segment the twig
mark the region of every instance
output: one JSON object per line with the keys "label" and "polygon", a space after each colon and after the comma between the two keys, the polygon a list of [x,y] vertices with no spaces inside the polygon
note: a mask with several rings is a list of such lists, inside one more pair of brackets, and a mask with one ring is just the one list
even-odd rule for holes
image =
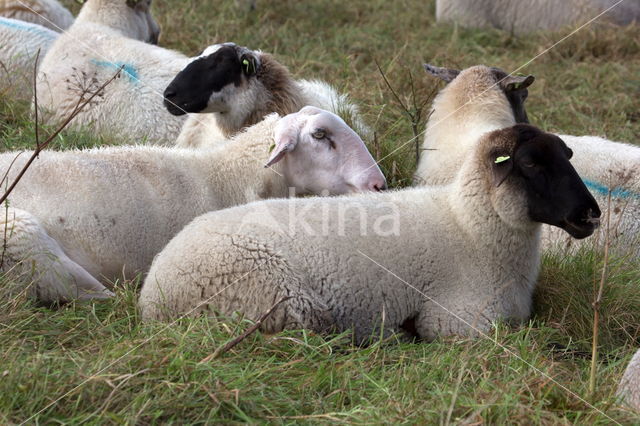
{"label": "twig", "polygon": [[593,397],[595,393],[596,383],[596,372],[598,357],[599,324],[600,308],[604,286],[607,276],[607,270],[609,254],[610,238],[611,196],[612,197],[611,191],[609,190],[607,200],[607,218],[605,232],[604,257],[601,278],[599,288],[595,299],[593,303],[594,313],[592,344],[592,355],[590,371],[589,390],[590,397]]}
{"label": "twig", "polygon": [[409,70],[409,80],[411,87],[411,94],[413,107],[413,111],[403,102],[395,90],[391,85],[384,72],[376,59],[375,63],[387,87],[391,92],[410,121],[412,130],[414,136],[411,140],[415,140],[415,146],[416,164],[419,160],[421,151],[419,137],[421,133],[419,126],[420,126],[424,108],[432,97],[429,95],[422,104],[418,105],[415,84],[411,70]]}
{"label": "twig", "polygon": [[254,333],[273,311],[282,303],[292,298],[291,296],[287,296],[282,298],[277,302],[265,313],[250,327],[244,332],[239,336],[229,342],[223,346],[218,348],[210,355],[201,360],[200,363],[205,363],[213,359],[217,358],[221,355],[227,352],[242,341],[247,338],[250,334]]}
{"label": "twig", "polygon": [[38,114],[37,84],[37,67],[39,59],[40,51],[40,47],[36,54],[34,65],[33,74],[33,83],[34,105],[34,112],[35,116],[34,118],[36,146],[38,149],[40,145],[39,137]]}
{"label": "twig", "polygon": [[[0,204],[4,202],[16,186],[33,162],[38,156],[40,152],[50,144],[58,135],[82,110],[89,103],[108,85],[116,79],[124,67],[120,67],[114,75],[102,85],[84,102],[79,102],[72,112],[56,130],[53,134],[51,134],[41,145],[38,141],[36,148],[31,156],[22,169],[5,192],[0,199]],[[37,111],[37,105],[35,107]]]}

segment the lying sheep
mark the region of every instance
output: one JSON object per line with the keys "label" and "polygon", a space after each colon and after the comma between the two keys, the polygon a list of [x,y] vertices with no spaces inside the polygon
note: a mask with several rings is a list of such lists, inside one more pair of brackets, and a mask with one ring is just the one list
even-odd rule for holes
{"label": "lying sheep", "polygon": [[627,367],[620,384],[617,393],[618,397],[630,407],[640,412],[640,350],[638,350]]}
{"label": "lying sheep", "polygon": [[33,80],[36,57],[39,57],[39,64],[59,34],[39,25],[12,19],[0,17],[0,93],[8,93],[11,98],[27,100],[32,98]]}
{"label": "lying sheep", "polygon": [[74,16],[62,5],[56,0],[0,0],[0,16],[28,22],[42,26],[54,31],[59,32],[64,31],[74,23]]}
{"label": "lying sheep", "polygon": [[305,327],[316,331],[353,329],[357,343],[365,342],[369,337],[404,331],[429,341],[439,335],[485,333],[497,318],[522,322],[530,316],[531,298],[539,267],[539,221],[561,227],[578,239],[592,234],[599,215],[598,206],[569,162],[570,151],[560,139],[524,124],[486,134],[467,158],[452,184],[380,194],[324,199],[278,200],[260,202],[203,215],[184,228],[154,260],[141,291],[139,306],[144,320],[163,319],[210,310],[228,315],[237,310],[254,320],[285,296],[289,296],[261,326],[269,334],[290,327]]}
{"label": "lying sheep", "polygon": [[[199,151],[157,147],[118,147],[66,152],[42,152],[10,196],[10,207],[0,221],[7,242],[2,271],[15,273],[20,283],[36,282],[30,289],[30,294],[45,302],[63,300],[107,297],[111,295],[100,282],[119,277],[129,278],[148,269],[153,258],[180,229],[195,217],[206,212],[265,198],[288,196],[291,188],[298,194],[341,194],[358,191],[384,189],[384,177],[362,141],[340,118],[330,113],[309,107],[283,118],[273,115],[234,138],[214,148]],[[4,175],[16,156],[15,152],[0,155],[0,171]],[[11,168],[8,179],[12,180],[27,160],[27,155],[20,155]],[[276,143],[270,157],[268,147]]]}
{"label": "lying sheep", "polygon": [[113,136],[122,140],[139,143],[143,141],[153,144],[173,144],[185,119],[168,114],[162,105],[162,91],[175,75],[188,63],[188,59],[180,53],[144,43],[158,41],[159,28],[151,16],[150,0],[90,0],[83,7],[76,21],[69,30],[58,38],[42,61],[38,78],[39,104],[45,111],[43,115],[46,122],[58,122],[68,117],[84,93],[91,93],[120,70],[120,77],[110,84],[102,95],[84,109],[71,123],[72,127],[92,126],[94,132]]}
{"label": "lying sheep", "polygon": [[177,146],[188,147],[200,147],[213,143],[221,137],[229,137],[261,120],[270,113],[288,114],[299,110],[306,105],[312,105],[335,113],[341,116],[366,140],[371,138],[371,131],[361,120],[357,106],[350,102],[346,95],[337,93],[329,84],[320,81],[294,80],[286,67],[279,63],[269,54],[228,43],[211,45],[181,71],[164,91],[164,102],[170,113],[180,116],[187,113],[211,113],[207,114],[193,114],[187,120],[177,141]]}
{"label": "lying sheep", "polygon": [[[414,184],[443,184],[451,182],[456,175],[468,148],[474,145],[483,133],[511,126],[517,123],[528,123],[524,102],[528,95],[528,88],[536,79],[532,76],[511,76],[498,68],[479,66],[468,68],[462,72],[455,70],[425,64],[426,71],[449,83],[434,99],[425,132],[421,156],[414,177]],[[443,166],[451,163],[455,159],[455,167]]]}
{"label": "lying sheep", "polygon": [[609,9],[600,19],[611,21],[619,25],[627,25],[635,21],[640,21],[640,2],[636,0],[621,1],[617,0],[533,0],[524,3],[520,0],[436,0],[436,17],[439,22],[454,22],[462,26],[475,28],[482,27],[494,27],[519,35],[542,30],[558,30],[565,26],[582,24],[587,22]]}
{"label": "lying sheep", "polygon": [[[426,66],[427,71],[450,82],[433,101],[433,112],[428,122],[422,152],[415,178],[416,184],[441,184],[450,182],[464,161],[466,154],[475,144],[484,132],[509,125],[516,121],[527,121],[524,103],[527,96],[526,87],[534,81],[532,77],[508,77],[499,84],[500,75],[493,69],[482,66],[475,66],[462,71]],[[559,135],[575,153],[572,163],[605,212],[605,216],[611,212],[610,225],[610,237],[619,252],[640,255],[640,160],[640,148],[590,136],[580,137]],[[544,249],[564,248],[573,244],[577,247],[591,242],[577,243],[551,227],[545,226],[543,230],[543,245]],[[602,226],[593,241],[604,242],[606,227]],[[502,90],[506,83],[515,78],[514,86],[511,92]],[[609,209],[607,198],[609,191],[612,195],[612,203]]]}

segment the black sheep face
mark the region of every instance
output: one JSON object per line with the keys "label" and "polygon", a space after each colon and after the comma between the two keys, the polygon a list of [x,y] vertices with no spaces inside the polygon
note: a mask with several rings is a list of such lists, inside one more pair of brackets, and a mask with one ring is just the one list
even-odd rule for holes
{"label": "black sheep face", "polygon": [[259,57],[253,52],[243,47],[238,46],[233,43],[225,43],[208,47],[201,55],[196,58],[179,73],[168,86],[164,93],[164,105],[172,115],[182,115],[186,113],[208,113],[212,112],[225,113],[229,112],[232,107],[233,100],[239,96],[248,83],[248,79],[254,78],[260,67]]}
{"label": "black sheep face", "polygon": [[518,139],[512,152],[493,152],[488,160],[492,168],[494,185],[498,187],[507,180],[510,185],[517,185],[525,200],[530,220],[559,227],[578,239],[590,236],[598,226],[601,212],[597,203],[570,162],[572,152],[560,138],[552,134],[546,133],[532,126],[521,124],[497,132],[509,132]]}

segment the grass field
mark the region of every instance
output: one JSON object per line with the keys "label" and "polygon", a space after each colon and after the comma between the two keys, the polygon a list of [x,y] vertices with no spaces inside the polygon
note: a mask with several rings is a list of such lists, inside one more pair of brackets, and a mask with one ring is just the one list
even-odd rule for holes
{"label": "grass field", "polygon": [[[427,345],[380,341],[365,349],[351,347],[347,336],[320,337],[301,330],[270,336],[255,333],[218,359],[200,362],[250,325],[238,317],[218,322],[190,318],[168,326],[140,324],[135,302],[138,282],[117,283],[118,297],[106,303],[72,304],[56,309],[40,307],[19,297],[8,298],[3,291],[11,283],[0,281],[0,337],[0,424],[154,423],[329,422],[378,423],[551,424],[577,423],[581,424],[640,423],[640,417],[615,403],[614,392],[624,367],[640,343],[640,261],[622,257],[612,259],[602,307],[600,359],[596,394],[588,395],[593,289],[600,275],[604,255],[595,249],[569,257],[545,255],[531,323],[515,329],[500,325],[490,337],[478,339],[448,338]],[[462,68],[481,63],[512,71],[543,53],[519,72],[536,75],[528,101],[529,120],[545,130],[573,134],[594,134],[631,142],[640,142],[640,26],[623,29],[605,26],[585,28],[544,54],[545,50],[573,30],[516,38],[505,32],[469,30],[434,23],[434,1],[322,0],[312,2],[259,0],[257,11],[249,12],[233,1],[155,0],[155,14],[164,29],[160,44],[194,55],[213,42],[231,41],[274,53],[297,77],[325,79],[353,97],[378,135],[371,147],[393,187],[408,186],[415,166],[414,126],[423,131],[430,98],[442,85],[424,73],[421,63]],[[0,94],[0,146],[3,151],[33,146],[34,132],[28,106]],[[93,146],[117,141],[93,138],[89,129],[82,132],[65,132],[55,140],[52,149]],[[409,117],[385,84],[377,64],[414,117]],[[71,0],[63,1],[77,13],[79,6]]]}

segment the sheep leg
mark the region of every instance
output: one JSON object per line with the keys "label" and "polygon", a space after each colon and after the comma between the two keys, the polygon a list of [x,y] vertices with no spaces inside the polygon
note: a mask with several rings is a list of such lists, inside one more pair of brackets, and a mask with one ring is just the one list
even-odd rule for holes
{"label": "sheep leg", "polygon": [[68,257],[56,240],[50,237],[34,216],[23,210],[9,208],[0,213],[1,256],[2,261],[1,270],[18,283],[27,286],[28,295],[43,302],[69,301],[76,299],[80,300],[105,299],[114,295],[83,268]]}
{"label": "sheep leg", "polygon": [[419,336],[427,341],[433,341],[439,336],[457,335],[474,337],[487,332],[491,329],[492,322],[495,318],[490,309],[480,309],[472,303],[468,304],[460,303],[456,304],[439,301],[430,300],[425,301],[419,314],[416,320],[416,330]]}

